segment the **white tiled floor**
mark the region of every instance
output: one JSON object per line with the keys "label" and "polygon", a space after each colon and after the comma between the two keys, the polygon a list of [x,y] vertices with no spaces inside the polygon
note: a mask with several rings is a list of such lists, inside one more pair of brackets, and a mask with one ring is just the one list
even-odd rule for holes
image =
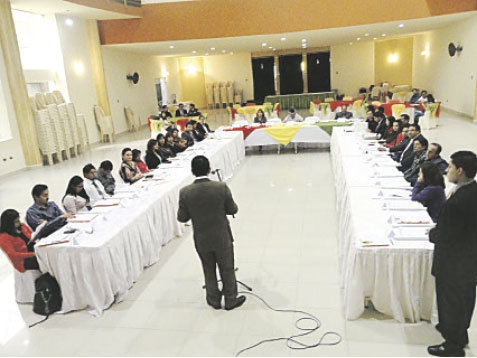
{"label": "white tiled floor", "polygon": [[[296,155],[290,152],[279,154],[248,155],[229,183],[240,210],[237,217],[231,221],[235,238],[238,278],[249,284],[274,307],[306,310],[318,317],[324,326],[312,337],[304,340],[312,344],[327,330],[339,332],[344,340],[338,346],[323,346],[303,351],[289,351],[284,341],[264,344],[247,353],[243,356],[424,356],[427,345],[442,342],[439,335],[428,322],[402,325],[376,312],[368,311],[357,321],[345,321],[343,314],[338,276],[337,229],[333,180],[328,152],[306,151]],[[145,270],[125,301],[114,305],[99,318],[93,318],[83,311],[53,316],[45,323],[30,330],[26,326],[40,318],[32,313],[30,305],[18,305],[14,302],[12,269],[4,257],[0,256],[0,355],[61,356],[231,356],[241,349],[263,339],[296,333],[294,326],[295,314],[277,313],[268,310],[255,298],[249,297],[244,306],[231,312],[213,310],[205,304],[200,263],[194,250],[190,228],[185,236],[175,240],[162,249],[160,262]],[[143,149],[149,132],[145,131],[121,136],[113,145],[100,145],[78,158],[50,167],[31,168],[0,178],[0,211],[12,206],[23,213],[31,202],[29,192],[33,183],[44,182],[50,186],[51,199],[59,201],[70,176],[80,174],[82,165],[90,161],[96,164],[107,157],[118,165],[120,149],[126,144]],[[477,151],[477,125],[444,114],[439,129],[426,133],[428,138],[443,145],[445,159],[455,150],[465,148]],[[471,332],[471,351],[477,351],[477,324],[475,320]]]}

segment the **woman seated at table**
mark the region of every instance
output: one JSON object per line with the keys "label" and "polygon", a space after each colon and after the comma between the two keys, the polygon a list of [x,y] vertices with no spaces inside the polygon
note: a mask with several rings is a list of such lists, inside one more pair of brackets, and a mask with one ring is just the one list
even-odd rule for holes
{"label": "woman seated at table", "polygon": [[172,121],[171,121],[169,125],[166,129],[167,134],[168,133],[173,133],[171,132],[175,129],[177,129],[177,123]]}
{"label": "woman seated at table", "polygon": [[167,115],[168,112],[162,111],[159,116],[159,119],[163,121],[165,123],[169,123],[169,117]]}
{"label": "woman seated at table", "polygon": [[166,140],[165,136],[161,133],[157,135],[158,148],[158,152],[161,157],[162,161],[163,162],[167,163],[169,158],[173,157],[177,156],[176,155],[169,147],[166,142]]}
{"label": "woman seated at table", "polygon": [[86,212],[91,210],[90,201],[89,197],[84,189],[84,179],[78,176],[73,176],[69,182],[64,196],[62,202],[66,212],[71,214],[75,214],[79,212]]}
{"label": "woman seated at table", "polygon": [[165,137],[167,149],[168,148],[174,153],[174,157],[178,154],[176,153],[182,152],[184,149],[176,144],[174,141],[174,137],[173,137],[172,133],[167,133]]}
{"label": "woman seated at table", "polygon": [[162,161],[162,159],[160,155],[159,154],[159,148],[157,140],[153,139],[150,139],[147,144],[147,148],[146,153],[145,160],[148,169],[153,170],[157,168],[158,168]]}
{"label": "woman seated at table", "polygon": [[25,225],[20,222],[20,215],[16,210],[10,209],[6,209],[0,217],[0,247],[2,250],[8,257],[16,270],[22,273],[28,270],[38,270],[39,268],[38,262],[34,252],[34,248],[31,242],[31,230]]}
{"label": "woman seated at table", "polygon": [[433,163],[429,161],[425,161],[420,167],[417,181],[412,191],[412,200],[420,202],[426,207],[429,214],[434,222],[436,223],[441,209],[446,200],[445,190],[445,184],[443,176],[438,167]]}
{"label": "woman seated at table", "polygon": [[411,186],[414,186],[418,178],[419,169],[421,165],[426,159],[427,150],[428,146],[428,141],[424,137],[420,136],[413,140],[413,154],[414,158],[412,164],[410,168],[404,171],[404,179],[411,183]]}
{"label": "woman seated at table", "polygon": [[256,114],[255,118],[254,119],[254,123],[258,123],[263,124],[267,122],[267,120],[265,116],[264,111],[261,109],[259,109]]}
{"label": "woman seated at table", "polygon": [[186,141],[179,136],[179,132],[178,129],[174,129],[171,133],[173,138],[173,140],[177,148],[180,149],[180,153],[181,152],[187,149],[187,145]]}
{"label": "woman seated at table", "polygon": [[398,119],[392,122],[392,127],[390,132],[386,132],[385,137],[386,142],[385,146],[389,148],[390,148],[397,145],[401,142],[403,137],[402,134],[401,123]]}
{"label": "woman seated at table", "polygon": [[133,149],[132,152],[133,161],[139,169],[141,173],[148,173],[149,171],[147,167],[146,162],[145,164],[141,158],[141,151],[137,149]]}
{"label": "woman seated at table", "polygon": [[385,116],[385,129],[383,134],[382,139],[386,139],[388,135],[389,135],[392,133],[393,129],[393,124],[396,120],[395,117],[391,116]]}
{"label": "woman seated at table", "polygon": [[122,161],[120,171],[119,173],[124,182],[131,184],[137,181],[143,177],[143,175],[132,159],[133,157],[131,148],[124,148],[122,151]]}

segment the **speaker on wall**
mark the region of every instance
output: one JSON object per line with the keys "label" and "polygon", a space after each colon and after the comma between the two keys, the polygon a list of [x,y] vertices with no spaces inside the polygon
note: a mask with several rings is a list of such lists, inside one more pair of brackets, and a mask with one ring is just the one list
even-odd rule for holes
{"label": "speaker on wall", "polygon": [[456,53],[460,53],[463,49],[463,47],[459,45],[457,47],[453,42],[449,43],[448,48],[449,55],[452,57],[455,56]]}
{"label": "speaker on wall", "polygon": [[131,81],[132,81],[133,84],[137,84],[139,80],[139,74],[136,72],[135,71],[133,75],[127,75],[127,79]]}

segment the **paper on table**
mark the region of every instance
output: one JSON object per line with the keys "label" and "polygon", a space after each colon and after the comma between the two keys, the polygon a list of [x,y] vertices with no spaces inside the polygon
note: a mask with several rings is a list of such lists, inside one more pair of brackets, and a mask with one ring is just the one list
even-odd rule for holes
{"label": "paper on table", "polygon": [[378,232],[371,231],[369,232],[364,232],[359,235],[358,238],[359,245],[362,247],[371,247],[390,246],[392,245],[391,241],[386,236],[383,232],[381,236]]}
{"label": "paper on table", "polygon": [[98,215],[99,214],[89,212],[87,213],[79,213],[74,216],[76,217],[70,218],[68,219],[68,223],[88,223],[95,219]]}
{"label": "paper on table", "polygon": [[118,193],[115,193],[112,198],[117,199],[128,199],[132,198],[137,197],[137,196],[138,195],[133,192],[122,192]]}
{"label": "paper on table", "polygon": [[412,240],[410,241],[428,240],[428,234],[427,232],[428,228],[418,227],[399,227],[393,229],[390,234],[391,240]]}
{"label": "paper on table", "polygon": [[390,217],[391,221],[390,223],[394,226],[415,226],[430,227],[435,226],[427,211],[394,211]]}
{"label": "paper on table", "polygon": [[426,208],[420,203],[415,201],[409,200],[389,201],[385,200],[383,204],[383,208],[385,209],[392,210],[406,210],[413,211],[418,210],[418,211],[422,210],[426,210]]}
{"label": "paper on table", "polygon": [[98,207],[93,207],[93,209],[88,213],[101,214],[105,214],[111,211],[114,207],[115,206],[100,206]]}
{"label": "paper on table", "polygon": [[109,199],[104,199],[96,201],[93,207],[101,207],[118,206],[120,203],[120,199],[114,198],[107,198]]}

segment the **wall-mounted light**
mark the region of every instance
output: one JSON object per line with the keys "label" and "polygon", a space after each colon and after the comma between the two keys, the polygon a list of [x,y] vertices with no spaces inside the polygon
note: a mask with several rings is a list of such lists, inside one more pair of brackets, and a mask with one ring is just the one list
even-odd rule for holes
{"label": "wall-mounted light", "polygon": [[426,50],[421,51],[421,55],[424,56],[429,56],[430,52],[429,48],[424,49]]}
{"label": "wall-mounted light", "polygon": [[304,72],[305,72],[305,66],[306,66],[304,61],[302,61],[300,67],[301,67],[301,71]]}
{"label": "wall-mounted light", "polygon": [[76,75],[81,76],[84,74],[84,65],[82,61],[75,61],[73,64],[73,68]]}
{"label": "wall-mounted light", "polygon": [[187,69],[188,74],[192,76],[196,74],[197,70],[197,69],[193,64],[189,64],[191,65],[188,65],[186,69]]}
{"label": "wall-mounted light", "polygon": [[74,25],[74,21],[70,18],[67,18],[65,21],[65,23],[66,25],[71,27],[72,26]]}
{"label": "wall-mounted light", "polygon": [[388,58],[388,62],[391,63],[396,63],[398,60],[398,54],[396,53],[392,53],[390,54],[389,54]]}

